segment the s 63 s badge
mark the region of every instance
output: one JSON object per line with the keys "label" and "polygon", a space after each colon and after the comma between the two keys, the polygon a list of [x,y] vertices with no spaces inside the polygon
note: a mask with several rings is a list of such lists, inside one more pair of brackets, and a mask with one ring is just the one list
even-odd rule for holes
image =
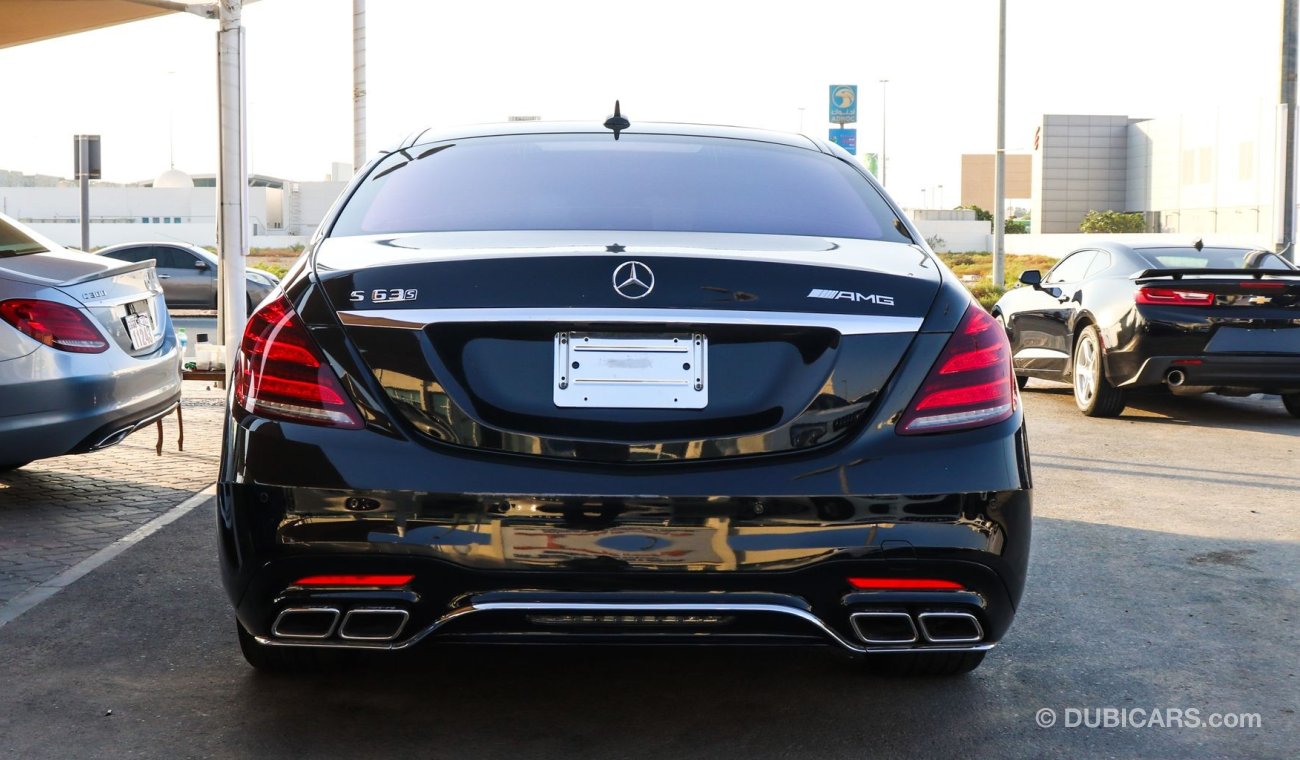
{"label": "s 63 s badge", "polygon": [[418,289],[407,289],[395,288],[393,289],[376,289],[368,291],[360,290],[350,291],[350,301],[355,302],[390,303],[412,301],[416,300],[418,296]]}

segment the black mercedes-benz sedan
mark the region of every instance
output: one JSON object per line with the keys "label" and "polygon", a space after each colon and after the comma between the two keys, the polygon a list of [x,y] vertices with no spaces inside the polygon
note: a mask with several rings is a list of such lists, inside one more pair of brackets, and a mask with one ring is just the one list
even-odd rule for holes
{"label": "black mercedes-benz sedan", "polygon": [[537,123],[418,134],[363,168],[323,223],[305,255],[249,320],[232,389],[220,480],[218,518],[223,576],[247,661],[264,670],[308,667],[349,650],[394,651],[437,642],[828,645],[894,674],[950,674],[968,671],[1006,634],[1023,589],[1030,540],[1031,482],[1023,420],[1005,333],[931,253],[909,221],[851,155],[815,138],[744,129],[611,121],[606,123]]}
{"label": "black mercedes-benz sedan", "polygon": [[1159,245],[1131,246],[1107,241],[1066,255],[1045,277],[1035,269],[1022,273],[1022,286],[1007,292],[991,310],[1008,332],[1020,388],[1032,377],[1072,383],[1077,407],[1087,416],[1112,417],[1122,413],[1129,389],[1165,386],[1180,394],[1212,392],[1239,395],[1261,392],[1280,395],[1289,413],[1300,417],[1300,270],[1270,251],[1206,246],[1199,242],[1183,246]]}

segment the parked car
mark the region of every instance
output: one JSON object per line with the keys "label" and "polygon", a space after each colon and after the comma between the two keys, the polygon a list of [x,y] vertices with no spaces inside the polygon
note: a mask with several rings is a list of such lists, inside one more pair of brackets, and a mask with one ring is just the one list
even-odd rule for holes
{"label": "parked car", "polygon": [[[98,250],[96,254],[128,262],[138,262],[153,260],[164,290],[167,306],[174,309],[198,309],[213,310],[217,308],[218,278],[218,257],[205,249],[190,244],[166,242],[162,243],[130,243],[111,246]],[[273,274],[256,269],[247,269],[246,274],[247,304],[249,312],[275,288],[279,281]]]}
{"label": "parked car", "polygon": [[332,652],[401,649],[441,641],[830,645],[895,673],[951,674],[972,670],[1007,632],[1025,581],[1031,508],[1029,460],[1007,338],[859,163],[821,139],[735,128],[625,123],[529,124],[420,134],[361,170],[310,246],[306,263],[249,319],[235,372],[218,492],[221,567],[244,656],[257,668],[311,667]]}
{"label": "parked car", "polygon": [[118,443],[136,429],[173,410],[179,402],[181,387],[179,354],[158,278],[148,262],[129,264],[64,249],[5,216],[0,216],[0,472],[12,470],[36,459],[97,450]]}
{"label": "parked car", "polygon": [[1037,269],[1023,272],[1020,286],[1006,293],[991,310],[1008,332],[1020,387],[1031,377],[1072,383],[1077,407],[1087,416],[1112,417],[1123,412],[1127,390],[1165,385],[1180,391],[1280,394],[1289,413],[1300,415],[1300,270],[1270,251],[1196,245],[1126,245],[1104,242],[1066,255],[1045,277]]}

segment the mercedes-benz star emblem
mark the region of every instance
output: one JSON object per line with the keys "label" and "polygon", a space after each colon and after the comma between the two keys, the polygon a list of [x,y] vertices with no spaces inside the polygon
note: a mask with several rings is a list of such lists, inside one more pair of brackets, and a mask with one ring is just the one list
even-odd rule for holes
{"label": "mercedes-benz star emblem", "polygon": [[653,289],[655,281],[653,272],[647,265],[638,261],[627,261],[618,266],[613,272],[613,288],[623,297],[631,299],[639,299],[648,295]]}

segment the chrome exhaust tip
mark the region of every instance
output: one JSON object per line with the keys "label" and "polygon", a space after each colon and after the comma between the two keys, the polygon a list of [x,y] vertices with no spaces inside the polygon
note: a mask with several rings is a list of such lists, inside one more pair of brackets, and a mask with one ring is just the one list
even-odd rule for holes
{"label": "chrome exhaust tip", "polygon": [[406,610],[394,608],[361,608],[350,610],[345,616],[339,630],[340,639],[356,641],[391,641],[400,635],[410,617]]}
{"label": "chrome exhaust tip", "polygon": [[274,637],[292,639],[324,639],[332,636],[340,616],[340,610],[330,607],[309,607],[305,608],[288,608],[280,612],[271,628],[271,632]]}
{"label": "chrome exhaust tip", "polygon": [[850,623],[855,633],[861,641],[870,644],[910,644],[918,641],[917,629],[910,615],[905,612],[880,611],[858,612],[850,615]]}
{"label": "chrome exhaust tip", "polygon": [[130,434],[135,431],[135,426],[131,425],[117,430],[109,434],[90,447],[90,451],[96,451],[116,445],[126,438]]}
{"label": "chrome exhaust tip", "polygon": [[1184,371],[1177,369],[1171,369],[1166,375],[1166,382],[1171,387],[1178,387],[1184,384],[1186,377]]}
{"label": "chrome exhaust tip", "polygon": [[939,644],[974,643],[981,641],[985,635],[978,620],[973,614],[962,612],[926,612],[918,615],[918,621],[923,635],[928,642]]}

